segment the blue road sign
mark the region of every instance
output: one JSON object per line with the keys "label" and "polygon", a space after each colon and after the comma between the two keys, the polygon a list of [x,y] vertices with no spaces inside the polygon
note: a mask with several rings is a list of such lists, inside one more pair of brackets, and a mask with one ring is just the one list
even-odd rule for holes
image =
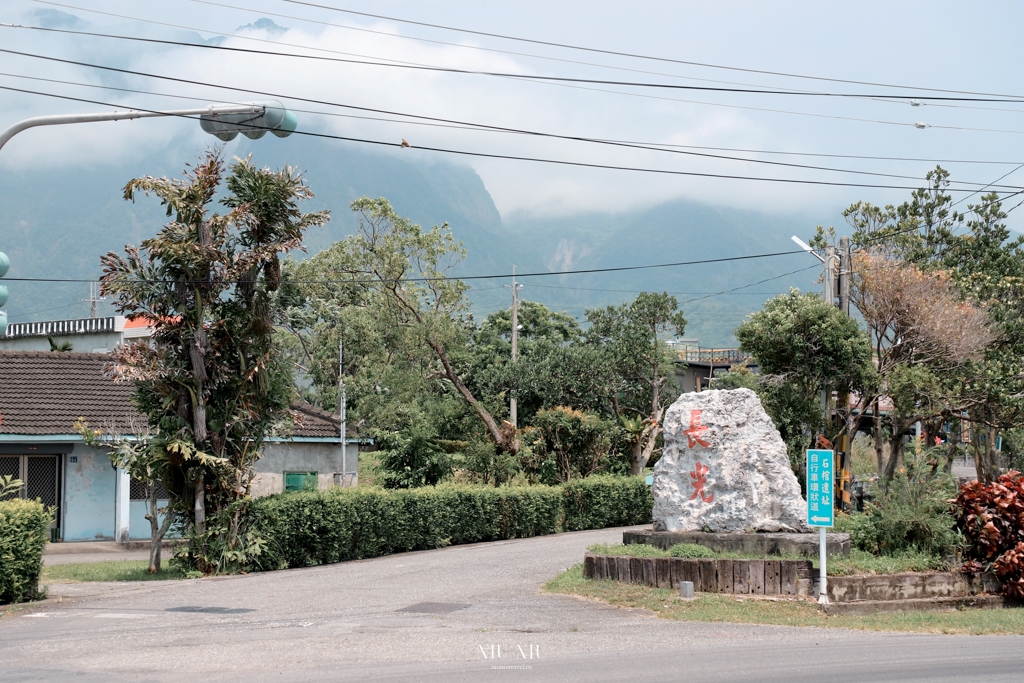
{"label": "blue road sign", "polygon": [[832,527],[834,522],[834,450],[807,450],[807,469],[806,473],[808,510],[807,519],[807,525],[821,527]]}

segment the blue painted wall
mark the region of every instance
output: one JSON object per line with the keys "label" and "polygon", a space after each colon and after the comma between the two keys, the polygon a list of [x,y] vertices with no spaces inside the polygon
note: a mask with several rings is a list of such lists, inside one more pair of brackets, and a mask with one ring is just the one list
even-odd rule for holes
{"label": "blue painted wall", "polygon": [[[94,450],[83,444],[75,444],[71,453],[65,456],[65,506],[63,537],[65,541],[88,540],[114,540],[114,529],[115,471],[106,452]],[[78,462],[71,462],[76,456]]]}
{"label": "blue painted wall", "polygon": [[[147,540],[151,539],[151,528],[149,520],[145,519],[147,508],[147,501],[143,500],[131,500],[129,508],[129,534],[131,539]],[[162,507],[167,506],[168,500],[158,500],[158,507]],[[159,523],[163,523],[165,516],[164,514],[158,514]],[[170,530],[167,536],[169,538],[175,536]]]}

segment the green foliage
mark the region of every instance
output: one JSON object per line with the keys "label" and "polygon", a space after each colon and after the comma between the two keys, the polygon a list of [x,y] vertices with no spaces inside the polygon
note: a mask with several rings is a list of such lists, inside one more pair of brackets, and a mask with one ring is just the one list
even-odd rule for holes
{"label": "green foliage", "polygon": [[566,531],[572,531],[649,523],[652,519],[653,499],[650,489],[642,477],[631,476],[621,477],[609,475],[600,475],[571,480],[562,486],[564,518],[563,526]]}
{"label": "green foliage", "polygon": [[380,449],[381,482],[385,488],[410,488],[421,486],[436,485],[451,475],[452,467],[452,457],[439,443],[436,432],[431,425],[418,420],[400,432],[378,432],[377,444]]}
{"label": "green foliage", "polygon": [[[145,317],[155,329],[152,342],[118,346],[116,354],[120,374],[134,382],[134,403],[147,416],[154,458],[166,461],[165,483],[179,514],[195,523],[193,539],[207,539],[202,521],[194,518],[195,507],[214,516],[247,495],[266,436],[288,429],[291,421],[287,409],[292,397],[290,369],[274,341],[274,323],[280,308],[275,294],[281,283],[281,255],[300,247],[305,229],[327,223],[328,213],[301,213],[297,203],[313,196],[296,170],[287,166],[279,171],[256,167],[249,158],[235,160],[226,179],[227,193],[219,202],[230,210],[226,215],[209,212],[224,180],[224,163],[218,150],[212,150],[181,181],[147,176],[130,181],[124,190],[124,199],[133,201],[140,193],[157,195],[172,220],[154,236],[126,248],[123,256],[112,252],[103,257],[102,292],[114,295],[116,311],[133,318]],[[222,545],[231,552],[243,552],[233,537]],[[209,558],[210,549],[198,548],[192,556]],[[220,566],[223,562],[211,559],[202,566]],[[218,528],[235,530],[237,524]]]}
{"label": "green foliage", "polygon": [[526,473],[541,483],[553,484],[591,475],[601,468],[608,456],[611,443],[610,432],[615,426],[604,423],[598,416],[561,406],[542,410],[535,415],[532,426],[525,430],[522,438],[524,446],[521,456]]}
{"label": "green foliage", "polygon": [[585,334],[589,342],[605,350],[618,383],[616,394],[617,404],[648,416],[671,403],[678,392],[670,378],[674,379],[673,359],[663,340],[664,335],[681,335],[685,332],[686,321],[675,297],[665,293],[641,292],[632,302],[619,306],[587,310],[590,327]]}
{"label": "green foliage", "polygon": [[556,532],[561,506],[560,490],[550,487],[499,487],[450,485],[400,490],[337,488],[322,492],[298,492],[265,497],[252,502],[249,514],[253,530],[269,541],[266,551],[256,558],[253,567],[263,569],[309,566],[468,543],[535,536]]}
{"label": "green foliage", "polygon": [[319,565],[409,551],[496,540],[522,538],[553,533],[561,529],[570,531],[649,522],[653,501],[642,478],[601,476],[575,481],[561,487],[542,486],[490,486],[446,484],[407,489],[335,488],[325,491],[293,492],[265,497],[249,502],[244,522],[247,537],[267,540],[260,552],[247,558],[249,570],[264,570]]}
{"label": "green foliage", "polygon": [[960,551],[964,539],[956,528],[956,522],[952,513],[951,499],[955,490],[955,482],[950,476],[906,469],[897,472],[886,488],[880,486],[875,490],[876,500],[867,504],[864,514],[837,515],[836,530],[850,533],[852,546],[879,556],[897,556],[908,553],[917,553],[945,559]]}
{"label": "green foliage", "polygon": [[470,483],[487,484],[498,486],[509,482],[522,474],[519,457],[524,453],[514,454],[497,450],[492,442],[478,439],[462,444],[462,451],[454,454],[453,459],[460,480],[464,480]]}
{"label": "green foliage", "polygon": [[67,340],[59,342],[51,336],[47,335],[47,339],[51,352],[68,352],[73,351],[73,346],[72,342]]}
{"label": "green foliage", "polygon": [[184,536],[185,543],[174,547],[174,562],[187,579],[212,574],[229,574],[242,572],[257,563],[268,545],[265,538],[252,529],[251,518],[247,513],[252,500],[242,499],[218,511],[217,515],[207,520],[205,529],[197,530],[193,527],[187,530]]}
{"label": "green foliage", "polygon": [[668,549],[668,555],[672,557],[691,558],[699,559],[700,558],[711,558],[716,557],[716,553],[709,548],[698,544],[683,543],[679,543],[672,546]]}
{"label": "green foliage", "polygon": [[816,391],[825,386],[841,391],[862,388],[871,376],[871,347],[868,339],[855,320],[813,293],[800,294],[796,289],[768,300],[761,311],[751,314],[735,331],[742,349],[751,353],[757,360],[762,373],[793,378],[806,386],[809,391]]}
{"label": "green foliage", "polygon": [[646,544],[593,544],[586,549],[589,551],[600,555],[615,556],[646,557],[664,557],[668,556],[667,552],[654,546]]}
{"label": "green foliage", "polygon": [[[49,527],[53,519],[53,510],[36,501],[15,498],[0,501],[0,603],[18,602],[33,599],[39,594],[38,582],[43,568],[42,553],[49,536]],[[19,488],[22,482],[16,482]],[[5,482],[0,482],[1,489]]]}

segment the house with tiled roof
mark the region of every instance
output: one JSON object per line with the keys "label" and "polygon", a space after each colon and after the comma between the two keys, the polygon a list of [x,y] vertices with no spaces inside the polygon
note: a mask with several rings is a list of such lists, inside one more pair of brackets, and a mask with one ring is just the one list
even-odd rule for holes
{"label": "house with tiled roof", "polygon": [[[108,353],[97,353],[0,350],[0,476],[11,475],[26,482],[22,495],[40,499],[57,510],[50,538],[63,541],[148,539],[150,532],[145,516],[146,487],[130,478],[127,472],[114,466],[105,449],[88,447],[72,425],[83,417],[91,426],[128,435],[147,422],[131,403],[131,384],[114,382],[104,370],[114,361]],[[358,474],[358,441],[349,437],[342,445],[339,417],[304,402],[291,406],[295,425],[290,434],[269,440],[258,463],[251,493],[260,496],[315,484],[319,488],[356,485]]]}

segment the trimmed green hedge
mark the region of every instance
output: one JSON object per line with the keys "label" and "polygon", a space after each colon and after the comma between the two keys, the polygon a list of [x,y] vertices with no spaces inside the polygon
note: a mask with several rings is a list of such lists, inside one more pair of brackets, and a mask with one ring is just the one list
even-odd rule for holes
{"label": "trimmed green hedge", "polygon": [[573,480],[562,486],[564,517],[563,529],[567,531],[573,531],[640,524],[651,522],[654,501],[650,490],[642,477],[629,476],[600,475]]}
{"label": "trimmed green hedge", "polygon": [[40,502],[21,499],[11,499],[0,503],[0,604],[31,599],[37,596],[39,579],[42,571],[42,551],[48,539],[48,529],[52,519],[51,512]]}
{"label": "trimmed green hedge", "polygon": [[541,486],[493,488],[485,486],[445,485],[399,490],[355,488],[277,494],[252,501],[247,510],[247,533],[266,541],[266,548],[255,560],[254,571],[318,565],[452,545],[537,536],[563,530],[576,530],[650,522],[653,503],[650,492],[641,477],[592,477],[560,487]]}

